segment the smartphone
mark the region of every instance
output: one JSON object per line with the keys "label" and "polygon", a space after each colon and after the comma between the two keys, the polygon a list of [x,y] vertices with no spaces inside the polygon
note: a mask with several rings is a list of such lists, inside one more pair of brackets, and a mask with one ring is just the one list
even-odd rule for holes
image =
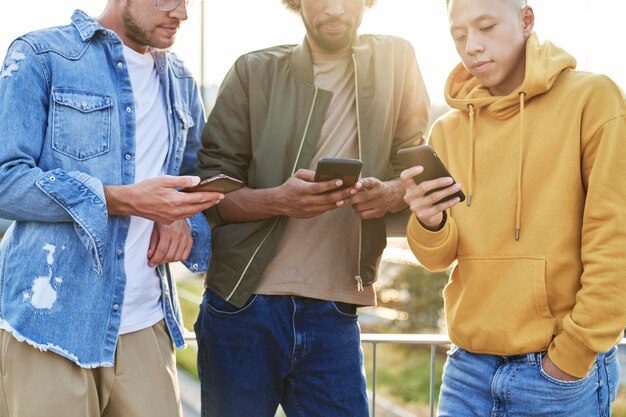
{"label": "smartphone", "polygon": [[[448,177],[453,178],[453,184],[456,182],[446,167],[431,147],[426,145],[403,149],[400,149],[397,153],[400,163],[406,168],[419,165],[424,167],[424,171],[413,179],[416,184],[426,181],[432,180],[443,177]],[[444,202],[457,197],[463,202],[465,199],[465,195],[462,190],[442,199],[435,204]],[[426,195],[443,189],[448,187],[442,187],[430,191]]]}
{"label": "smartphone", "polygon": [[197,185],[180,189],[183,192],[191,192],[204,191],[224,193],[228,193],[242,188],[245,184],[241,181],[224,174],[217,174],[219,175],[204,179]]}
{"label": "smartphone", "polygon": [[357,159],[341,158],[320,158],[317,164],[314,180],[317,182],[322,181],[326,181],[334,179],[342,179],[343,185],[327,192],[332,192],[354,186],[358,179],[359,178],[362,166],[362,161]]}

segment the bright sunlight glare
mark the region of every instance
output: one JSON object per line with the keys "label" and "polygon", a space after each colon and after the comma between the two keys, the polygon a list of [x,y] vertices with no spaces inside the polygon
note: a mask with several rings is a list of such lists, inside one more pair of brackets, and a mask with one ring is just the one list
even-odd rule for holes
{"label": "bright sunlight glare", "polygon": [[[618,41],[626,38],[626,27],[622,20],[626,13],[626,2],[618,0],[528,0],[536,15],[535,29],[541,39],[547,39],[564,48],[578,59],[578,69],[604,73],[626,90],[626,54],[619,47]],[[246,52],[279,44],[300,42],[304,35],[304,28],[299,16],[286,10],[280,0],[251,0],[223,1],[205,0],[205,36],[204,81],[206,85],[218,85],[236,58]],[[443,91],[446,78],[453,67],[459,61],[449,34],[446,9],[444,0],[378,0],[374,7],[366,12],[360,32],[390,34],[407,38],[413,45],[433,104],[444,104]],[[74,9],[80,8],[92,16],[98,16],[106,4],[106,0],[33,0],[26,2],[10,1],[3,4],[4,23],[0,36],[0,57],[3,57],[11,41],[21,34],[40,28],[68,23]],[[184,23],[173,49],[188,65],[199,80],[201,71],[200,58],[200,9],[190,10],[188,21]]]}

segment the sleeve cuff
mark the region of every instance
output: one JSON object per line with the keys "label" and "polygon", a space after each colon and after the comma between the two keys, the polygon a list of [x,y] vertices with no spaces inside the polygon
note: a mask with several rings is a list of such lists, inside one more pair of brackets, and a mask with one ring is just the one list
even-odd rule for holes
{"label": "sleeve cuff", "polygon": [[449,237],[451,228],[446,214],[444,214],[444,218],[438,230],[432,231],[426,228],[421,223],[413,213],[409,218],[409,222],[407,226],[407,235],[424,247],[438,247],[444,244]]}
{"label": "sleeve cuff", "polygon": [[93,269],[101,276],[103,272],[103,262],[107,239],[108,219],[108,212],[104,195],[104,187],[100,181],[84,173],[78,172],[66,172],[60,169],[56,169],[48,172],[36,181],[36,186],[69,213],[75,223],[75,229],[80,239],[94,259]]}
{"label": "sleeve cuff", "polygon": [[568,334],[564,332],[555,337],[548,351],[549,358],[559,369],[571,375],[579,378],[583,378],[587,376],[597,357],[597,353],[589,349],[580,343]]}
{"label": "sleeve cuff", "polygon": [[207,271],[211,255],[211,231],[209,225],[206,220],[203,213],[199,213],[194,216],[186,219],[190,229],[193,242],[192,250],[188,259],[181,263],[189,270],[194,273],[201,273]]}

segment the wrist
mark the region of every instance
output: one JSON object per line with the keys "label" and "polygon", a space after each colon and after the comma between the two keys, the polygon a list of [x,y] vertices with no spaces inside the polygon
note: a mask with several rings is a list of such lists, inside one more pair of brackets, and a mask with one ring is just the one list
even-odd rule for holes
{"label": "wrist", "polygon": [[404,200],[405,190],[403,185],[400,180],[394,180],[382,183],[386,186],[388,198],[388,203],[387,212],[391,212],[393,213],[398,212],[404,210],[407,206]]}
{"label": "wrist", "polygon": [[441,230],[445,225],[447,218],[447,214],[444,210],[442,213],[442,219],[439,223],[439,224],[432,226],[430,226],[424,223],[416,216],[417,219],[421,226],[427,230],[433,232],[437,232]]}
{"label": "wrist", "polygon": [[104,185],[104,193],[108,212],[110,216],[124,216],[133,214],[133,210],[132,201],[134,201],[132,194],[132,187],[121,185],[117,186],[111,185]]}
{"label": "wrist", "polygon": [[263,205],[266,209],[267,214],[271,217],[275,217],[279,216],[288,215],[289,211],[288,210],[289,206],[286,201],[288,198],[285,190],[284,183],[282,185],[264,190],[265,191],[263,201]]}

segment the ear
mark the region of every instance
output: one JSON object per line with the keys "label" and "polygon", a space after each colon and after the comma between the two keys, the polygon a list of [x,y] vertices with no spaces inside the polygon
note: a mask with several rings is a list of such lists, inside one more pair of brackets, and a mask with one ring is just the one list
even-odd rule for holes
{"label": "ear", "polygon": [[533,8],[529,6],[525,6],[521,12],[522,16],[523,32],[524,38],[527,39],[531,34],[534,27],[534,22],[535,20]]}

